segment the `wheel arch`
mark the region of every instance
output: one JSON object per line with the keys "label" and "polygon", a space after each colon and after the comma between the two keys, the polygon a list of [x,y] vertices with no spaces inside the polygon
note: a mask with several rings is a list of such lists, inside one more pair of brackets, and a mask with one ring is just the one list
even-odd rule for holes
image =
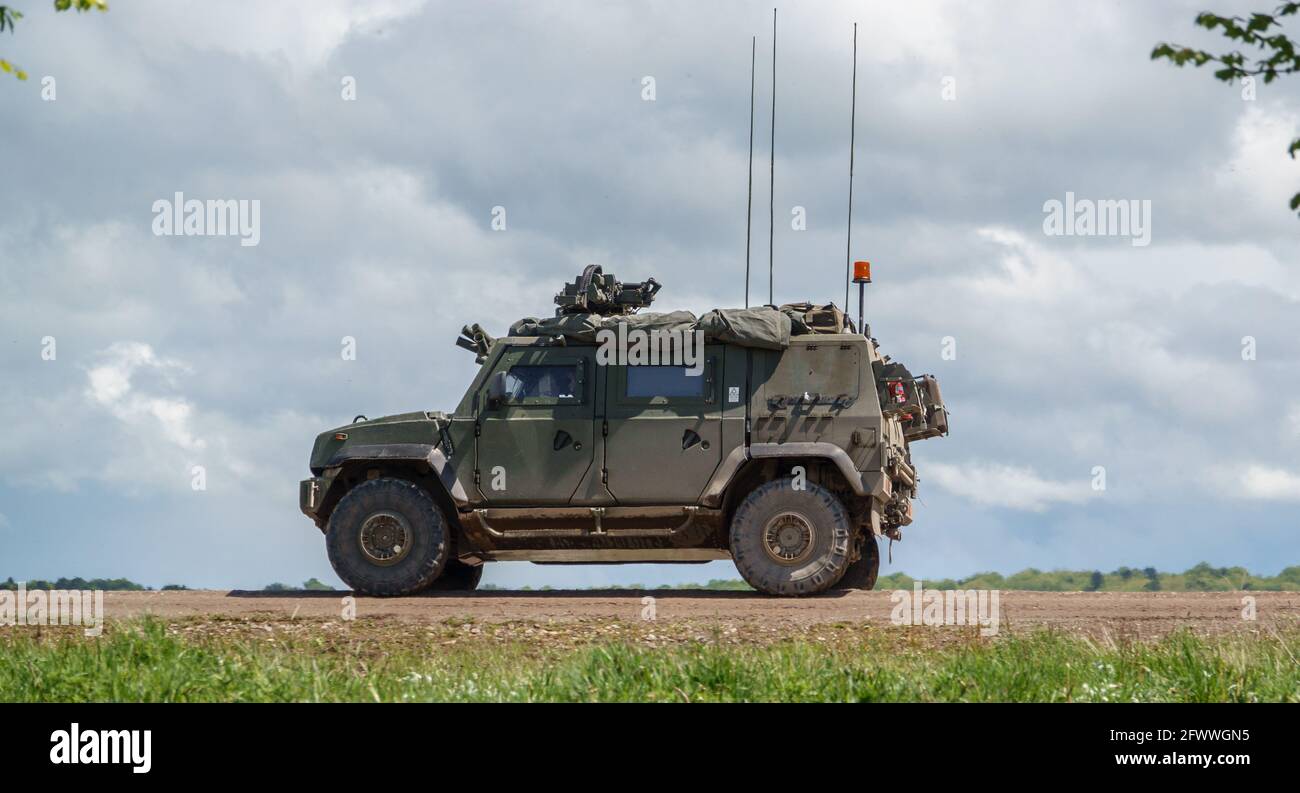
{"label": "wheel arch", "polygon": [[[841,495],[847,509],[857,522],[868,516],[870,508],[870,491],[864,487],[862,474],[855,469],[850,458],[839,447],[824,443],[790,443],[786,444],[754,444],[749,447],[750,454],[738,464],[714,495],[713,503],[724,510],[725,520],[729,523],[739,503],[755,488],[768,481],[791,475],[795,466],[804,466],[808,480],[824,486]],[[708,504],[710,493],[706,492],[705,500]],[[751,453],[755,448],[759,448],[759,454]]]}
{"label": "wheel arch", "polygon": [[[429,493],[450,524],[460,533],[461,527],[457,512],[458,494],[464,500],[463,490],[448,469],[446,457],[437,446],[422,444],[394,444],[388,445],[361,446],[342,449],[328,461],[327,468],[338,468],[323,498],[318,520],[323,529],[327,525],[331,514],[344,495],[362,482],[381,477],[401,478],[410,481]],[[450,475],[451,487],[447,486]]]}
{"label": "wheel arch", "polygon": [[821,442],[793,442],[789,443],[759,443],[736,447],[722,463],[705,489],[701,499],[707,506],[718,506],[735,502],[737,490],[743,491],[741,497],[762,477],[752,472],[787,470],[802,463],[833,468],[845,489],[860,497],[870,497],[870,490],[864,482],[863,474],[856,469],[851,458],[842,448],[833,444]]}

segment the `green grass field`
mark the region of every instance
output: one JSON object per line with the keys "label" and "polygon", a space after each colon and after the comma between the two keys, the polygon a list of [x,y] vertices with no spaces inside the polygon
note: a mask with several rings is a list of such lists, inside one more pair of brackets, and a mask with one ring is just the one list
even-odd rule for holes
{"label": "green grass field", "polygon": [[1206,637],[1180,631],[1153,642],[1106,643],[1044,631],[982,639],[963,629],[920,641],[907,632],[828,626],[829,638],[780,638],[767,643],[729,644],[715,636],[680,639],[655,647],[638,640],[597,638],[567,647],[492,635],[489,628],[473,641],[452,641],[442,636],[464,636],[463,626],[447,625],[441,635],[365,629],[326,637],[315,628],[284,636],[262,625],[189,633],[182,627],[149,620],[113,627],[97,640],[72,632],[13,630],[0,633],[0,701],[1014,701],[1300,701],[1300,630]]}

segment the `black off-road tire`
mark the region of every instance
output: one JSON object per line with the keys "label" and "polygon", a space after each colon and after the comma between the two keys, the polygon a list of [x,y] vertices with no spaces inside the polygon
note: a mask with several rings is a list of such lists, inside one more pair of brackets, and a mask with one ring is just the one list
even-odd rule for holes
{"label": "black off-road tire", "polygon": [[[832,492],[812,482],[805,482],[803,490],[796,490],[790,477],[762,484],[742,501],[733,516],[730,531],[730,548],[734,562],[744,579],[757,590],[769,595],[798,596],[820,593],[834,586],[840,579],[849,565],[852,538],[849,515],[842,503]],[[783,537],[790,539],[789,545],[772,541]],[[778,550],[791,554],[791,558],[783,558]]]}
{"label": "black off-road tire", "polygon": [[878,578],[880,562],[880,554],[878,540],[868,531],[862,539],[861,557],[850,565],[844,575],[835,587],[839,589],[851,589],[870,590],[874,589]]}
{"label": "black off-road tire", "polygon": [[[447,521],[429,494],[414,483],[397,478],[378,478],[358,484],[342,498],[330,517],[326,535],[328,556],[335,571],[346,584],[359,594],[379,596],[399,596],[411,594],[428,587],[442,571],[448,559],[449,533]],[[406,544],[392,554],[393,561],[377,562],[364,547],[362,537],[369,520],[382,528],[400,525]]]}
{"label": "black off-road tire", "polygon": [[428,588],[431,591],[473,591],[477,589],[484,571],[484,564],[468,565],[456,559],[449,559],[441,573]]}

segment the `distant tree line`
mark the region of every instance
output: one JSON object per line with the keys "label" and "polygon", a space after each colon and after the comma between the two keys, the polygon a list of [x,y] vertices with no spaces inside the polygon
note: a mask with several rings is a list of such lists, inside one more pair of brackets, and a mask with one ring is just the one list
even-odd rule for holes
{"label": "distant tree line", "polygon": [[[1243,567],[1215,567],[1203,562],[1181,573],[1163,573],[1151,567],[1141,569],[1121,567],[1108,573],[1098,571],[1042,571],[1032,568],[1007,576],[994,572],[978,573],[967,578],[930,580],[923,581],[926,587],[936,589],[985,589],[1047,591],[1234,591],[1239,590],[1262,591],[1300,591],[1300,566],[1287,567],[1274,577],[1253,575]],[[877,589],[904,589],[913,587],[914,579],[903,572],[879,577]]]}
{"label": "distant tree line", "polygon": [[[334,591],[333,587],[324,583],[313,577],[302,584],[301,590],[314,591]],[[264,587],[261,591],[268,592],[282,592],[297,591],[297,589],[283,583],[275,582]]]}
{"label": "distant tree line", "polygon": [[[29,590],[91,590],[95,589],[109,591],[146,591],[151,589],[124,578],[112,579],[87,579],[76,577],[74,578],[60,578],[52,582],[38,579],[24,581],[25,588]],[[16,590],[19,584],[11,577],[0,584],[0,589],[9,590]],[[176,588],[184,588],[177,585],[170,585],[163,589]]]}

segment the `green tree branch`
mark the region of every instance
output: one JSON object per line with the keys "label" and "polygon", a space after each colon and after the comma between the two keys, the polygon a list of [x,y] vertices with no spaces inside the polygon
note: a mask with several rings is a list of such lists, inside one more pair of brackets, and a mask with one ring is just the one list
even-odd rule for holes
{"label": "green tree branch", "polygon": [[[107,0],[54,0],[53,5],[56,12],[61,12],[74,9],[79,13],[94,10],[105,12],[109,9]],[[0,5],[0,34],[7,29],[12,34],[16,31],[15,23],[23,18],[23,14],[7,5]],[[29,77],[26,72],[6,59],[0,58],[0,71],[14,75],[19,81],[24,81]]]}
{"label": "green tree branch", "polygon": [[[1248,17],[1227,17],[1208,12],[1200,13],[1195,20],[1195,25],[1210,31],[1218,30],[1225,38],[1256,50],[1252,61],[1238,49],[1218,54],[1171,43],[1159,43],[1151,53],[1151,60],[1166,60],[1181,68],[1189,64],[1198,67],[1216,63],[1215,78],[1227,83],[1246,78],[1262,77],[1266,85],[1282,76],[1300,71],[1300,46],[1281,31],[1281,18],[1295,16],[1300,12],[1300,2],[1285,2],[1271,14],[1253,13]],[[1293,160],[1300,151],[1300,137],[1291,142],[1287,152]],[[1290,210],[1300,210],[1300,192],[1290,199]]]}

